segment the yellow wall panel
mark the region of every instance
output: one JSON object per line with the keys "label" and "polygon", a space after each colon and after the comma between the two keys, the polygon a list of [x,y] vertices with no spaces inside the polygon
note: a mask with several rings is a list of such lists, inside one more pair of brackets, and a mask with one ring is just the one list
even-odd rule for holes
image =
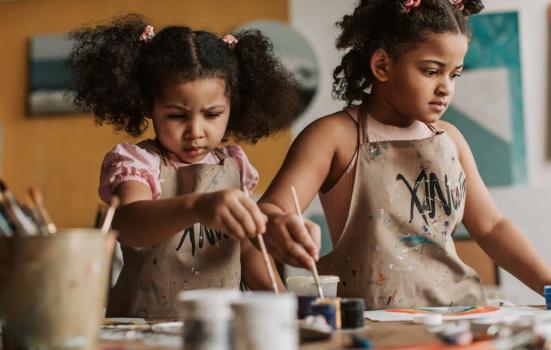
{"label": "yellow wall panel", "polygon": [[[144,14],[158,27],[170,24],[184,24],[201,29],[208,29],[222,34],[232,28],[252,20],[267,19],[287,21],[287,0],[203,0],[199,1],[183,0],[150,1],[146,0],[96,0],[92,1],[70,0],[31,0],[25,1],[0,3],[1,52],[0,77],[0,120],[3,131],[2,166],[2,177],[19,198],[23,198],[28,187],[34,183],[43,186],[46,205],[59,227],[92,226],[99,199],[97,190],[101,160],[106,152],[120,141],[134,141],[123,133],[115,134],[109,125],[97,127],[91,115],[73,115],[30,117],[25,114],[28,72],[28,44],[31,37],[36,35],[67,32],[83,24],[92,24],[130,11]],[[257,191],[264,191],[280,165],[290,142],[290,133],[286,132],[252,146],[245,146],[248,156],[261,173],[261,182]]]}

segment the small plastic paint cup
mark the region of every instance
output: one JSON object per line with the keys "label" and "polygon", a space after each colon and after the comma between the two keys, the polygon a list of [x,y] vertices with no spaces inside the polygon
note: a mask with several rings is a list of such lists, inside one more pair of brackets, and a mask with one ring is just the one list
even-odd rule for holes
{"label": "small plastic paint cup", "polygon": [[179,293],[178,297],[180,304],[180,310],[183,321],[183,346],[189,350],[207,350],[214,349],[227,350],[231,349],[230,322],[232,315],[232,311],[230,306],[231,302],[239,299],[241,294],[238,290],[226,289],[202,289],[198,290],[186,291]]}
{"label": "small plastic paint cup", "polygon": [[310,315],[311,315],[311,304],[314,303],[317,298],[316,296],[297,296],[298,307],[297,314],[297,315],[299,319],[303,319]]}
{"label": "small plastic paint cup", "polygon": [[359,298],[346,298],[341,300],[340,307],[341,305],[341,311],[342,329],[351,329],[360,328],[364,326],[364,319],[363,315],[365,307],[364,300]]}
{"label": "small plastic paint cup", "polygon": [[249,294],[243,294],[243,298],[232,303],[231,307],[234,313],[233,328],[233,350],[279,350],[283,349],[298,350],[299,344],[298,328],[296,319],[297,309],[297,298],[292,294],[281,294],[277,295],[269,292],[257,292]]}
{"label": "small plastic paint cup", "polygon": [[421,324],[429,326],[439,325],[443,323],[443,318],[442,314],[432,313],[428,314],[417,314],[413,316],[413,322],[417,324]]}
{"label": "small plastic paint cup", "polygon": [[328,304],[316,303],[311,305],[311,311],[312,315],[320,315],[324,317],[333,330],[337,329],[336,320],[336,305],[334,304]]}
{"label": "small plastic paint cup", "polygon": [[[316,284],[314,278],[311,276],[292,276],[287,278],[286,283],[288,290],[298,295],[305,296],[319,296]],[[340,280],[339,276],[331,275],[320,275],[319,278],[321,287],[323,291],[325,298],[335,298],[337,295],[337,287]]]}

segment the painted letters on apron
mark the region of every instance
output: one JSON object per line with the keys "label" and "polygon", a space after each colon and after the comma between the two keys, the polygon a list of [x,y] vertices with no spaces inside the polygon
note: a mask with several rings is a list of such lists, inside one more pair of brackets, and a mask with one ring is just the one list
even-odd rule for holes
{"label": "painted letters on apron", "polygon": [[340,238],[330,253],[320,259],[318,266],[320,273],[340,275],[341,280],[337,293],[343,297],[363,297],[368,309],[376,309],[429,306],[474,305],[486,303],[479,276],[458,258],[451,234],[457,225],[462,220],[467,183],[452,139],[444,131],[436,131],[432,125],[427,125],[435,134],[431,137],[422,140],[369,142],[367,135],[367,116],[361,107],[358,119],[359,141],[355,181],[348,218]]}
{"label": "painted letters on apron", "polygon": [[[395,181],[402,181],[410,193],[411,197],[410,224],[413,220],[414,210],[421,215],[426,225],[428,225],[428,220],[426,214],[427,212],[431,220],[435,217],[437,208],[437,200],[441,203],[442,208],[447,216],[451,215],[453,210],[457,210],[461,207],[466,195],[466,180],[462,172],[459,174],[459,178],[456,186],[450,189],[448,174],[444,175],[444,190],[438,177],[435,173],[428,174],[424,168],[411,185],[403,174],[398,174]],[[424,197],[418,193],[420,185],[424,186]]]}

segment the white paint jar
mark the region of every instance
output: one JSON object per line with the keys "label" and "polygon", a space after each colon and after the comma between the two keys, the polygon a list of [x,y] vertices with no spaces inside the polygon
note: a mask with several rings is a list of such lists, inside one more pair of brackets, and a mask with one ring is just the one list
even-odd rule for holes
{"label": "white paint jar", "polygon": [[290,294],[281,294],[277,295],[269,292],[258,292],[256,293],[243,295],[243,298],[232,303],[232,308],[234,313],[233,330],[233,338],[234,350],[297,350],[299,345],[298,334],[298,327],[296,319],[297,307],[296,295]]}
{"label": "white paint jar", "polygon": [[[300,296],[318,296],[318,289],[313,276],[291,276],[287,278],[286,283],[288,290]],[[319,278],[320,285],[323,291],[325,298],[335,298],[337,295],[337,287],[340,280],[339,276],[331,275],[320,275]]]}
{"label": "white paint jar", "polygon": [[231,302],[239,299],[241,294],[238,290],[228,289],[201,289],[181,292],[178,297],[180,304],[180,310],[183,322],[183,345],[186,350],[231,350],[230,321],[232,317]]}

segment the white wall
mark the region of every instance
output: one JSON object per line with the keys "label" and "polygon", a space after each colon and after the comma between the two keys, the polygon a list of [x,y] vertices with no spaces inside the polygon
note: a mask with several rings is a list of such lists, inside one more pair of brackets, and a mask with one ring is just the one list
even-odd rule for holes
{"label": "white wall", "polygon": [[[504,213],[520,226],[544,257],[547,262],[551,264],[551,243],[548,238],[551,225],[551,176],[551,165],[548,146],[550,131],[548,113],[549,78],[548,41],[549,24],[547,14],[548,0],[486,0],[486,11],[497,11],[518,10],[520,15],[521,50],[528,180],[528,185],[524,187],[491,189],[492,195]],[[340,109],[343,104],[331,99],[332,71],[340,62],[340,54],[333,46],[338,33],[335,23],[346,13],[351,13],[357,2],[356,0],[290,0],[290,23],[311,42],[320,62],[320,88],[312,104],[294,128],[296,133],[314,119]],[[506,273],[501,272],[503,293],[512,301],[519,304],[543,303],[543,299],[528,289]]]}

